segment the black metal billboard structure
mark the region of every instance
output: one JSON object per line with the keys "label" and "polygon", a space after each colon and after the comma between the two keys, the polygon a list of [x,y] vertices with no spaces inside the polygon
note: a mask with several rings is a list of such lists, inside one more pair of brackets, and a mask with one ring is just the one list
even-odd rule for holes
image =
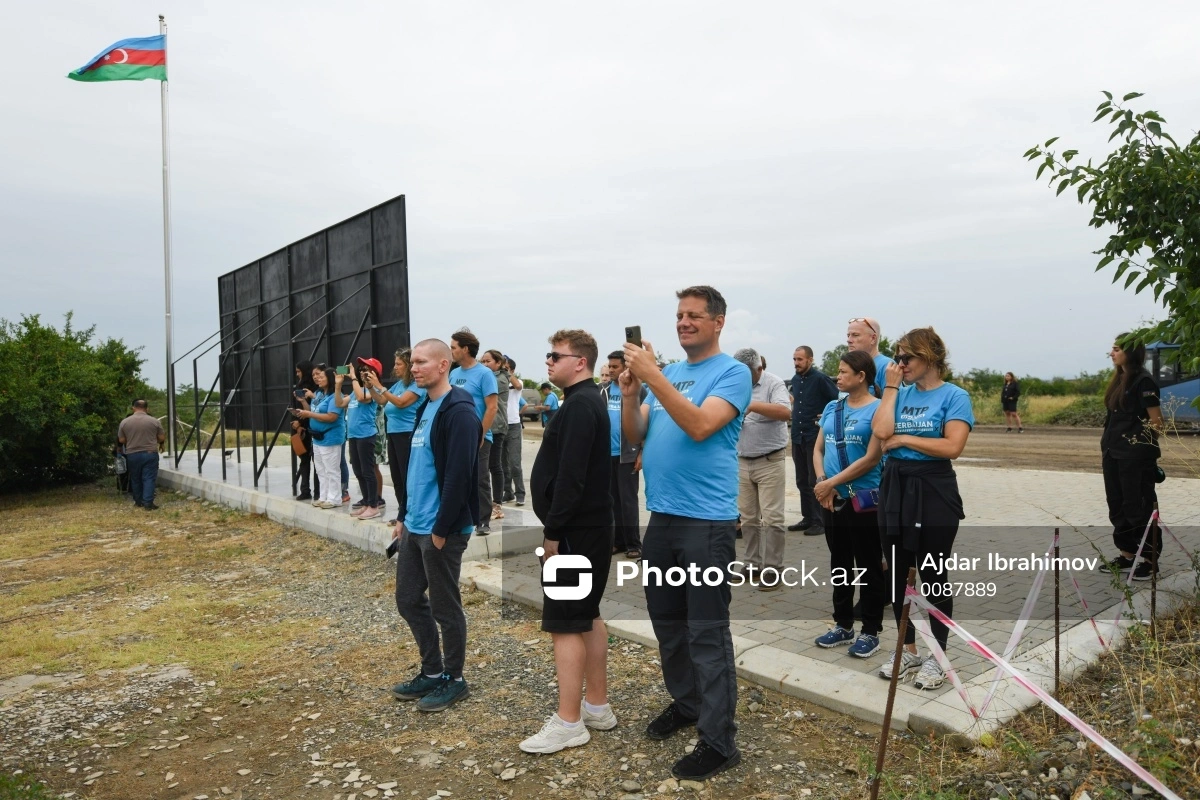
{"label": "black metal billboard structure", "polygon": [[389,367],[394,350],[410,344],[410,329],[405,199],[402,195],[289,245],[218,279],[220,323],[220,379],[224,426],[230,430],[252,430],[269,437],[283,426],[294,382],[294,364],[307,360],[335,365],[348,363],[354,355],[372,355]]}

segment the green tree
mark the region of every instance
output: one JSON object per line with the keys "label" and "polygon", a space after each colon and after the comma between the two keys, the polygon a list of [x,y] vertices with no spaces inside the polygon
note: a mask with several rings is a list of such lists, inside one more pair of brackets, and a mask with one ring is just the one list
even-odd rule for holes
{"label": "green tree", "polygon": [[[830,350],[825,352],[822,357],[820,371],[831,377],[836,376],[839,368],[838,364],[841,358],[848,350],[847,345],[841,344]],[[886,337],[882,337],[879,344],[880,354],[891,356],[894,351],[892,342]]]}
{"label": "green tree", "polygon": [[1111,231],[1107,243],[1094,253],[1100,257],[1095,270],[1112,269],[1114,283],[1124,277],[1124,287],[1140,293],[1148,289],[1169,311],[1166,319],[1134,333],[1147,342],[1159,340],[1181,344],[1176,354],[1185,373],[1200,373],[1200,133],[1183,147],[1164,129],[1165,119],[1152,109],[1136,113],[1123,105],[1143,95],[1137,92],[1126,93],[1118,103],[1108,91],[1103,93],[1107,99],[1097,107],[1094,122],[1105,120],[1113,129],[1108,141],[1119,140],[1120,145],[1095,167],[1091,159],[1079,164],[1077,150],[1050,150],[1058,136],[1025,152],[1028,161],[1040,161],[1036,177],[1049,173],[1049,183],[1060,196],[1068,187],[1074,187],[1077,201],[1091,208],[1090,226]]}
{"label": "green tree", "polygon": [[68,313],[61,331],[41,324],[39,315],[23,316],[19,324],[0,319],[0,403],[6,411],[0,418],[0,492],[45,488],[57,484],[82,482],[101,478],[110,463],[118,425],[128,411],[140,383],[139,375],[143,359],[120,340],[93,342],[94,327],[79,332],[72,327],[72,314]]}

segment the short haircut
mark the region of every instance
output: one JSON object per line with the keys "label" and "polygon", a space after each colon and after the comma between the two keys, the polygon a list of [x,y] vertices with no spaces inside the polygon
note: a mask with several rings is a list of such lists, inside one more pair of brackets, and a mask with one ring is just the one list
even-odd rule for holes
{"label": "short haircut", "polygon": [[479,352],[480,346],[480,341],[468,328],[463,327],[453,333],[451,339],[456,342],[459,346],[466,349],[472,358],[476,358]]}
{"label": "short haircut", "polygon": [[538,389],[543,390],[552,391],[551,384],[547,383],[548,382],[543,382]]}
{"label": "short haircut", "polygon": [[510,357],[506,356],[504,357],[510,372],[515,372],[516,368],[516,362]]}
{"label": "short haircut", "polygon": [[136,399],[133,403],[131,407],[144,410],[148,407],[147,401],[143,399]]}
{"label": "short haircut", "polygon": [[840,361],[845,363],[856,373],[864,373],[867,386],[874,385],[877,372],[874,361],[870,355],[863,351],[859,350],[857,351],[848,351],[840,357]]}
{"label": "short haircut", "polygon": [[598,346],[593,336],[586,331],[579,329],[561,329],[548,338],[548,342],[552,345],[559,343],[566,343],[573,355],[581,356],[586,360],[588,371],[594,373],[598,356]]}
{"label": "short haircut", "polygon": [[909,354],[915,356],[938,371],[940,377],[945,377],[949,370],[947,349],[942,339],[931,326],[913,329],[904,334],[896,341],[895,346],[896,351],[903,349]]}
{"label": "short haircut", "polygon": [[424,347],[432,350],[434,355],[438,359],[444,359],[449,361],[453,358],[449,347],[444,341],[434,338],[429,338],[418,342],[412,349],[414,352],[417,348]]}
{"label": "short haircut", "polygon": [[741,348],[732,355],[736,360],[748,366],[752,371],[759,368],[761,358],[759,353],[753,348]]}
{"label": "short haircut", "polygon": [[685,288],[675,293],[678,299],[682,299],[686,297],[696,297],[704,300],[706,304],[706,311],[711,317],[724,316],[727,311],[727,303],[719,291],[709,285],[699,285]]}
{"label": "short haircut", "polygon": [[796,348],[797,351],[804,351],[805,353],[810,359],[814,357],[814,352],[811,347],[805,345],[801,345]]}
{"label": "short haircut", "polygon": [[608,360],[618,360],[625,364],[625,359],[623,350],[616,350],[609,353],[607,357]]}

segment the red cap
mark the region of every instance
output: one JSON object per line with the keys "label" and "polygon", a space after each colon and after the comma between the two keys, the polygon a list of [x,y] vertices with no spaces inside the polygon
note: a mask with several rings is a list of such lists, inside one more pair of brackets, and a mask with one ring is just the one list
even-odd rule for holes
{"label": "red cap", "polygon": [[381,363],[377,359],[371,358],[364,358],[360,357],[356,359],[356,363],[370,367],[376,374],[381,376],[383,372]]}

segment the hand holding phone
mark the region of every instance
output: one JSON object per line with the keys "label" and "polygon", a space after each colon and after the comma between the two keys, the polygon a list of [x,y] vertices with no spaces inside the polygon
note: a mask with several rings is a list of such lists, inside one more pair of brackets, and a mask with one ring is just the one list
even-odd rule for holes
{"label": "hand holding phone", "polygon": [[350,365],[338,365],[335,369],[335,374],[340,376],[344,376],[350,373]]}

